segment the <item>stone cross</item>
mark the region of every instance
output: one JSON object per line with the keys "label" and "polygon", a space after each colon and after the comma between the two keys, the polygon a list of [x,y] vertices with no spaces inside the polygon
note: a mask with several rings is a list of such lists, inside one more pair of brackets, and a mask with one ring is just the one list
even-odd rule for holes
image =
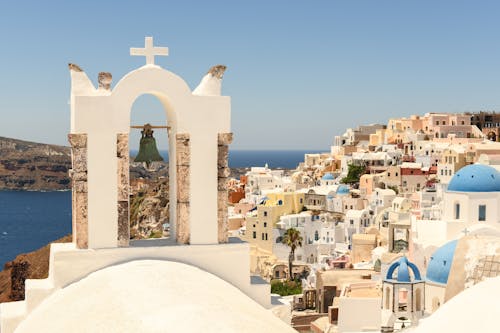
{"label": "stone cross", "polygon": [[145,37],[145,48],[130,48],[130,56],[146,56],[146,65],[154,65],[154,56],[168,56],[168,47],[153,47],[153,37]]}

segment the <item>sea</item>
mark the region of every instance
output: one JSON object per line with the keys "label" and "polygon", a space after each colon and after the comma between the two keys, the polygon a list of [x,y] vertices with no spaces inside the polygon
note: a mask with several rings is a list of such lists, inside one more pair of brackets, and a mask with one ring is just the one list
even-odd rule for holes
{"label": "sea", "polygon": [[[0,191],[0,271],[6,262],[13,260],[19,254],[29,252],[44,246],[50,242],[71,233],[71,191],[46,192],[24,191]],[[295,169],[304,158],[304,153],[317,153],[322,151],[308,150],[282,150],[278,151],[234,150],[229,153],[229,167],[238,168],[267,165],[272,168]],[[168,153],[162,150],[160,153],[168,160]]]}

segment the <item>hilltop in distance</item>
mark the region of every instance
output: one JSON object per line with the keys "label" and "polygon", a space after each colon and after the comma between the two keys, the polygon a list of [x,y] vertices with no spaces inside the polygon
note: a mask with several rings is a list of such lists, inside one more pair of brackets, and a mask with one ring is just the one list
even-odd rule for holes
{"label": "hilltop in distance", "polygon": [[68,176],[68,171],[71,167],[71,155],[69,147],[36,143],[8,138],[0,137],[0,189],[5,190],[66,190],[70,188],[70,180]]}

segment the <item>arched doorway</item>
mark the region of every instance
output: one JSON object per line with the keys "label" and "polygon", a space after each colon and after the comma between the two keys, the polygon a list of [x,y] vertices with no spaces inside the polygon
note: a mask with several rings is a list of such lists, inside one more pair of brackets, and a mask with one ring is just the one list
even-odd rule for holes
{"label": "arched doorway", "polygon": [[[129,167],[130,183],[130,209],[129,213],[130,219],[130,240],[158,238],[166,238],[170,236],[170,210],[169,165],[168,161],[169,141],[167,128],[152,128],[154,140],[148,140],[149,147],[144,146],[140,156],[144,157],[145,152],[150,153],[155,147],[163,161],[154,161],[150,163],[134,161],[139,154],[141,138],[145,128],[136,128],[148,123],[156,127],[167,126],[168,122],[164,108],[160,101],[154,96],[146,94],[138,97],[132,105],[130,124],[135,127],[130,130],[129,135],[130,169]],[[157,145],[151,145],[152,141]]]}

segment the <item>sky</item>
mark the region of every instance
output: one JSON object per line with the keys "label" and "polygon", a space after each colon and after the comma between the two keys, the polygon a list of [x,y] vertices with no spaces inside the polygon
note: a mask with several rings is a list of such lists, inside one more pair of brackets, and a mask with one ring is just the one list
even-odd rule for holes
{"label": "sky", "polygon": [[[130,71],[144,65],[144,57],[129,57],[129,47],[144,47],[144,36],[154,36],[155,45],[169,47],[169,57],[157,57],[156,64],[183,77],[193,90],[208,69],[214,64],[225,64],[228,68],[223,80],[222,94],[231,97],[232,113],[233,149],[253,149],[328,150],[335,136],[343,133],[346,128],[372,123],[386,123],[389,118],[429,112],[458,112],[500,109],[500,1],[398,1],[290,1],[92,1],[8,1],[0,0],[0,135],[32,141],[66,145],[70,122],[69,99],[70,82],[67,62],[79,64],[97,85],[97,72],[106,71],[113,73],[113,84]],[[134,124],[169,122],[160,104],[153,96],[143,95],[133,105],[132,120]],[[157,132],[160,149],[166,147],[166,134]],[[131,137],[131,148],[137,147],[139,133]]]}

